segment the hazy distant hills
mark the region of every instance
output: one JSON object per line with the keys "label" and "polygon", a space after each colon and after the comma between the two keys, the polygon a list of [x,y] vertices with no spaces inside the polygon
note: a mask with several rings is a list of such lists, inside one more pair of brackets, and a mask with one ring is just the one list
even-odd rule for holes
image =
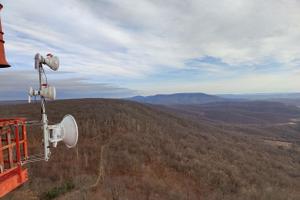
{"label": "hazy distant hills", "polygon": [[[191,105],[200,104],[215,103],[238,102],[261,101],[267,101],[284,103],[284,104],[297,106],[300,107],[300,93],[265,93],[243,94],[223,94],[213,95],[202,93],[177,93],[173,94],[160,94],[149,96],[134,96],[125,100],[130,100],[138,102],[159,105]],[[27,100],[0,100],[0,105],[5,105],[28,104]]]}
{"label": "hazy distant hills", "polygon": [[205,94],[206,93],[177,93],[173,94],[161,94],[150,96],[136,96],[129,99],[135,101],[143,103],[158,104],[164,105],[177,104],[202,104],[214,102],[219,102],[226,101],[226,99],[218,96]]}
{"label": "hazy distant hills", "polygon": [[271,93],[249,94],[229,94],[211,95],[203,93],[177,93],[173,94],[161,94],[150,96],[136,96],[126,99],[142,103],[154,104],[159,105],[193,105],[200,104],[215,103],[238,102],[261,101],[278,102],[283,103],[289,105],[300,106],[300,93]]}
{"label": "hazy distant hills", "polygon": [[189,119],[192,115],[196,120],[202,119],[203,120],[208,120],[219,123],[248,124],[259,124],[282,123],[289,123],[291,119],[299,118],[300,114],[300,110],[299,107],[294,107],[300,105],[300,101],[296,97],[298,95],[284,94],[270,94],[236,95],[210,95],[202,93],[177,93],[175,94],[147,96],[138,96],[130,98],[130,100],[148,104],[158,105],[162,105],[161,109],[169,111],[166,107],[173,108],[176,114],[187,115]]}
{"label": "hazy distant hills", "polygon": [[216,122],[221,122],[237,124],[259,124],[282,123],[288,123],[291,119],[295,119],[300,117],[300,109],[292,105],[287,105],[283,103],[278,102],[260,101],[247,101],[233,102],[228,101],[224,102],[216,102],[204,104],[192,105],[169,105],[169,107],[180,111],[177,113],[192,115],[199,119],[199,118],[212,120]]}
{"label": "hazy distant hills", "polygon": [[256,93],[252,94],[222,94],[217,96],[228,99],[240,99],[257,100],[262,100],[279,99],[300,99],[300,93]]}
{"label": "hazy distant hills", "polygon": [[12,105],[21,104],[25,104],[29,102],[25,100],[8,100],[6,101],[0,101],[0,105]]}
{"label": "hazy distant hills", "polygon": [[227,94],[217,95],[220,97],[228,99],[230,101],[259,101],[257,100],[262,101],[260,100],[266,101],[279,102],[290,105],[300,106],[300,93],[258,93],[256,94]]}

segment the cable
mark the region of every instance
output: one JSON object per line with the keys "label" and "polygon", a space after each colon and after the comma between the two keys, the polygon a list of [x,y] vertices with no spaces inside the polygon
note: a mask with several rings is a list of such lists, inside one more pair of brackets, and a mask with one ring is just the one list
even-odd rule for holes
{"label": "cable", "polygon": [[43,67],[42,68],[42,72],[44,75],[46,83],[48,86],[47,76]]}

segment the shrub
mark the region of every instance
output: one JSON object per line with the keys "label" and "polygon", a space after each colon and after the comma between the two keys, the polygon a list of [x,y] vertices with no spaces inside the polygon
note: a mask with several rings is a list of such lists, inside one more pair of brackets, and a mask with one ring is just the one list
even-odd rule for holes
{"label": "shrub", "polygon": [[51,200],[60,196],[61,195],[62,195],[70,191],[75,188],[75,186],[73,182],[72,181],[68,181],[66,182],[62,185],[61,186],[52,188],[50,191],[46,192],[42,195],[42,199],[49,200]]}

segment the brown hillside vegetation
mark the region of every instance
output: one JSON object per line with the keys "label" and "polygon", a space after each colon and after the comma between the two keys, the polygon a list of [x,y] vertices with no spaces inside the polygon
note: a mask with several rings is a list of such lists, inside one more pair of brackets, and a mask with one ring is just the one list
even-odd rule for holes
{"label": "brown hillside vegetation", "polygon": [[[283,126],[278,127],[260,126],[251,127],[226,124],[221,125],[201,118],[196,120],[194,115],[190,120],[188,115],[181,116],[179,112],[122,100],[84,99],[82,100],[69,100],[57,101],[47,104],[48,117],[52,124],[59,122],[65,114],[69,113],[75,116],[78,123],[80,135],[77,148],[67,150],[62,143],[52,151],[52,159],[48,162],[39,162],[28,164],[30,181],[20,188],[8,195],[5,199],[67,199],[142,200],[160,199],[173,200],[226,199],[230,200],[239,199],[247,200],[260,199],[280,200],[285,199],[300,199],[300,157],[299,144],[293,141],[289,148],[284,148],[264,142],[269,138],[278,138],[287,137],[293,133],[293,139],[299,138],[298,127]],[[39,104],[0,106],[0,117],[20,116],[26,117],[30,120],[39,120],[40,114]],[[31,154],[41,152],[41,130],[37,127],[29,127],[28,131]],[[284,135],[279,134],[285,131]]]}

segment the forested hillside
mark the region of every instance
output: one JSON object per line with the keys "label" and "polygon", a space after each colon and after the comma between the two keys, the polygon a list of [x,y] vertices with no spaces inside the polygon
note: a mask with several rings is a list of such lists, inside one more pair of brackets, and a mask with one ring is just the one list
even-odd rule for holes
{"label": "forested hillside", "polygon": [[[57,149],[53,149],[52,156],[49,162],[39,162],[28,164],[30,179],[25,185],[8,195],[5,199],[105,199],[109,200],[126,199],[134,200],[163,199],[177,200],[220,199],[250,199],[300,199],[300,169],[299,144],[296,140],[299,136],[297,125],[277,126],[244,126],[218,123],[212,120],[187,113],[180,112],[171,108],[165,108],[158,106],[149,106],[133,102],[121,100],[87,99],[80,100],[65,100],[52,102],[47,104],[48,116],[51,123],[58,123],[67,112],[74,115],[78,123],[80,135],[77,148],[68,149],[61,143]],[[32,120],[39,120],[40,114],[39,103],[27,105],[6,105],[0,106],[0,117],[22,116]],[[28,128],[30,155],[42,151],[41,137],[42,133],[38,126],[30,126]],[[286,146],[273,143],[271,139],[280,139],[284,137],[293,139]]]}

